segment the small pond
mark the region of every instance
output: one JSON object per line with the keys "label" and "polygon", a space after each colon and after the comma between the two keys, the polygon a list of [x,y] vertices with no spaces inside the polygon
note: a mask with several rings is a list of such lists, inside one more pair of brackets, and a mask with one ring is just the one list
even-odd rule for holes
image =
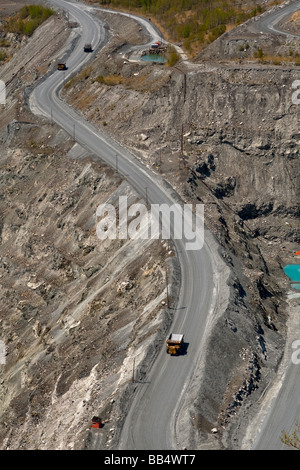
{"label": "small pond", "polygon": [[285,273],[289,278],[292,282],[291,287],[295,289],[300,289],[300,264],[292,264],[284,267],[284,271]]}
{"label": "small pond", "polygon": [[163,55],[157,54],[146,54],[141,57],[142,60],[151,62],[166,63],[167,61],[167,60]]}

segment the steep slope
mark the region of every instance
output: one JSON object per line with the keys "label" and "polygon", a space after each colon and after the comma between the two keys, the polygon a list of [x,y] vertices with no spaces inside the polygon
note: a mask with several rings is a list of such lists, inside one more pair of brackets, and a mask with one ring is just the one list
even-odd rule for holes
{"label": "steep slope", "polygon": [[[292,103],[292,82],[300,76],[296,68],[234,65],[181,64],[173,69],[159,65],[145,64],[131,60],[130,41],[124,46],[124,37],[118,37],[117,33],[128,20],[104,13],[111,28],[111,42],[88,69],[65,86],[64,97],[96,126],[110,133],[138,154],[142,161],[166,177],[187,202],[204,202],[207,227],[216,235],[223,249],[223,256],[232,270],[231,287],[231,303],[225,315],[219,322],[210,340],[211,348],[206,357],[204,381],[199,385],[195,380],[193,413],[187,405],[178,426],[184,421],[191,432],[186,444],[214,446],[239,447],[250,416],[258,410],[257,401],[265,389],[277,381],[276,374],[284,352],[288,312],[284,294],[288,284],[282,269],[299,243],[299,186],[297,182],[299,173],[298,146],[298,107]],[[220,432],[211,434],[213,427]],[[242,424],[234,431],[240,419]]]}
{"label": "steep slope", "polygon": [[[173,316],[166,313],[166,268],[171,284],[175,259],[169,246],[158,240],[127,241],[119,240],[99,240],[96,233],[97,218],[96,211],[99,203],[118,201],[119,195],[128,194],[129,204],[140,199],[117,173],[96,161],[67,135],[53,124],[37,119],[29,112],[25,87],[30,87],[35,77],[33,63],[27,60],[41,34],[46,38],[61,21],[56,18],[43,25],[43,32],[37,31],[20,53],[25,63],[21,70],[19,52],[3,71],[1,77],[13,76],[1,120],[1,198],[0,202],[1,224],[0,266],[1,329],[0,336],[6,347],[6,362],[0,366],[1,384],[1,407],[0,448],[5,449],[79,449],[83,447],[94,414],[103,412],[102,416],[107,422],[102,435],[109,438],[109,422],[114,411],[113,402],[117,410],[123,392],[132,388],[133,370],[137,379],[144,376]],[[44,48],[44,55],[34,54],[36,68],[45,58],[52,67],[51,50]]]}
{"label": "steep slope", "polygon": [[[143,162],[164,175],[187,202],[205,202],[206,224],[220,242],[222,255],[232,273],[230,280],[231,302],[224,316],[218,320],[202,370],[196,372],[191,393],[182,404],[178,423],[182,446],[189,448],[240,448],[246,427],[259,406],[265,390],[278,380],[276,376],[285,347],[288,313],[285,294],[289,286],[281,268],[299,243],[299,212],[298,107],[291,102],[291,82],[299,77],[297,69],[234,66],[190,65],[172,69],[130,61],[123,48],[125,41],[142,42],[141,32],[134,22],[105,14],[112,33],[111,42],[86,70],[66,84],[63,96],[88,119],[135,151]],[[3,307],[1,337],[8,346],[7,365],[1,367],[2,419],[1,448],[82,448],[90,444],[89,426],[91,416],[99,412],[112,423],[104,427],[100,446],[116,446],[116,426],[122,419],[132,391],[133,365],[137,368],[140,379],[144,377],[172,318],[164,313],[165,287],[165,267],[171,254],[163,244],[140,245],[140,252],[129,243],[100,244],[93,230],[97,205],[126,191],[133,201],[137,197],[114,172],[95,162],[92,155],[86,155],[63,133],[31,116],[24,101],[21,85],[32,86],[34,79],[56,64],[46,52],[47,66],[37,72],[30,62],[12,81],[2,131],[2,195],[1,294]],[[14,76],[14,70],[6,70],[8,79]],[[18,422],[21,428],[11,428],[11,422]],[[27,49],[28,54],[36,38],[32,38]],[[178,274],[175,268],[173,281],[175,288]],[[48,37],[45,28],[38,38]]]}

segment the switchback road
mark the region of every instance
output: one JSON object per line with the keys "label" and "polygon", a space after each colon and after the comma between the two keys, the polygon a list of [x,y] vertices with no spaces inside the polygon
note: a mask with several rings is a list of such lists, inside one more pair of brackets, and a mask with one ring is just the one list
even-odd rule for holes
{"label": "switchback road", "polygon": [[[173,332],[184,333],[189,345],[188,354],[177,358],[167,356],[163,347],[147,378],[147,382],[139,387],[127,417],[121,437],[120,449],[171,449],[180,447],[180,443],[175,438],[175,426],[182,399],[188,388],[204,348],[209,326],[216,313],[216,307],[220,287],[217,257],[209,242],[210,235],[206,234],[203,249],[196,251],[186,251],[185,240],[175,240],[178,257],[180,262],[182,279],[174,322]],[[51,0],[52,4],[69,12],[70,16],[80,24],[79,39],[74,50],[68,59],[68,70],[63,74],[57,71],[35,89],[31,97],[31,107],[34,112],[53,120],[70,134],[75,136],[77,142],[114,168],[118,154],[118,169],[142,197],[147,189],[148,202],[172,205],[179,198],[164,182],[161,178],[142,166],[132,154],[85,121],[73,110],[59,99],[59,93],[64,81],[81,68],[91,57],[83,53],[84,42],[92,42],[96,50],[102,47],[107,40],[104,25],[91,14],[92,8],[73,1]],[[290,429],[292,422],[299,411],[298,391],[300,386],[298,370],[290,366],[285,376],[284,382],[276,393],[264,420],[257,429],[257,437],[252,448],[280,448],[279,434],[281,429]],[[300,8],[300,1],[263,17],[256,22],[255,26],[258,31],[276,34],[289,34],[276,27],[282,19]],[[147,27],[147,21],[143,21],[143,25],[152,37],[156,32]]]}
{"label": "switchback road", "polygon": [[[141,385],[127,418],[121,438],[120,447],[124,449],[172,449],[179,445],[174,442],[174,430],[176,422],[176,414],[181,402],[182,395],[186,390],[196,368],[213,314],[215,314],[215,304],[218,288],[218,268],[215,255],[207,241],[211,235],[206,233],[204,246],[201,250],[193,251],[186,250],[186,240],[174,240],[181,269],[181,284],[173,328],[173,332],[185,334],[185,339],[189,343],[188,354],[177,358],[166,355],[164,345],[147,378],[147,384]],[[84,43],[91,42],[96,50],[103,46],[106,40],[104,25],[90,13],[88,8],[82,4],[73,1],[51,0],[51,4],[58,8],[63,8],[69,12],[70,19],[78,22],[80,26],[80,38],[67,61],[68,70],[64,72],[56,71],[35,89],[30,98],[31,108],[34,113],[50,118],[71,135],[75,134],[76,141],[111,166],[115,168],[116,156],[118,154],[118,171],[125,176],[134,189],[143,197],[147,188],[148,203],[172,205],[178,201],[178,197],[160,177],[154,174],[136,160],[132,154],[118,144],[102,134],[62,101],[59,97],[59,92],[64,82],[88,60],[83,50]]]}

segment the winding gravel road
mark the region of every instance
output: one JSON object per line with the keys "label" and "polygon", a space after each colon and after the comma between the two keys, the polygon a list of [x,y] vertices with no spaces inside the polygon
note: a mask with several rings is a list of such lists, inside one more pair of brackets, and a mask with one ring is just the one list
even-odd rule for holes
{"label": "winding gravel road", "polygon": [[283,5],[274,11],[269,13],[265,14],[258,18],[254,25],[256,29],[260,32],[268,33],[286,36],[295,37],[299,37],[300,34],[292,33],[286,31],[278,25],[280,22],[290,15],[294,13],[300,9],[300,1],[296,1],[288,5]]}
{"label": "winding gravel road", "polygon": [[[202,250],[192,251],[186,250],[185,240],[175,240],[176,249],[181,268],[182,279],[176,313],[172,330],[178,333],[184,333],[189,346],[186,355],[175,358],[167,356],[164,346],[147,378],[147,383],[140,384],[124,426],[120,442],[120,449],[163,450],[181,448],[180,442],[176,441],[175,430],[176,417],[181,403],[199,361],[212,320],[216,314],[216,308],[219,291],[219,270],[218,259],[210,244],[210,234],[206,233]],[[178,196],[161,178],[142,165],[131,153],[114,141],[105,136],[83,119],[59,98],[59,93],[64,81],[68,79],[93,57],[93,53],[89,55],[83,53],[83,43],[92,42],[96,52],[107,42],[106,31],[102,22],[92,15],[92,7],[72,1],[50,0],[52,6],[69,12],[71,18],[79,23],[78,41],[67,62],[68,70],[64,73],[56,71],[34,90],[30,98],[31,109],[34,113],[51,119],[75,138],[77,142],[114,168],[118,157],[118,171],[125,176],[134,189],[143,197],[147,189],[147,196],[150,203],[166,204],[171,205],[178,201]],[[261,425],[262,433],[258,437],[254,448],[270,448],[278,446],[278,441],[270,442],[272,430],[278,431],[278,421],[274,423],[274,419],[284,419],[284,406],[276,401],[276,408],[281,407],[281,414],[275,415],[272,408],[268,414],[268,420]],[[277,23],[286,15],[300,8],[300,1],[262,19],[255,24],[259,31],[286,34],[276,28]],[[299,375],[289,377],[297,387],[282,387],[277,400],[295,400],[295,394],[299,388]],[[150,29],[145,20],[142,25],[147,28],[150,36],[157,40],[156,32]],[[290,397],[289,390],[294,391]]]}
{"label": "winding gravel road", "polygon": [[[211,315],[214,311],[215,302],[218,286],[216,279],[217,268],[214,255],[207,243],[197,251],[186,251],[186,239],[174,241],[181,268],[182,280],[174,323],[172,331],[186,334],[185,338],[189,345],[187,354],[177,358],[166,355],[164,346],[147,379],[147,383],[141,385],[125,424],[122,434],[120,447],[124,449],[168,449],[177,448],[174,438],[175,417],[180,401],[197,365]],[[107,41],[104,25],[90,13],[88,7],[73,1],[51,0],[51,4],[57,8],[63,8],[69,12],[71,20],[77,21],[80,25],[80,38],[67,61],[68,68],[67,72],[56,71],[35,89],[30,98],[31,109],[36,114],[50,118],[70,134],[75,136],[76,141],[102,160],[114,167],[118,156],[118,171],[126,177],[128,181],[143,198],[147,189],[148,202],[152,204],[166,204],[170,206],[178,201],[178,196],[161,178],[147,169],[129,152],[114,141],[105,136],[82,118],[59,98],[59,92],[64,82],[90,58],[83,51],[83,44],[91,41],[96,51]]]}

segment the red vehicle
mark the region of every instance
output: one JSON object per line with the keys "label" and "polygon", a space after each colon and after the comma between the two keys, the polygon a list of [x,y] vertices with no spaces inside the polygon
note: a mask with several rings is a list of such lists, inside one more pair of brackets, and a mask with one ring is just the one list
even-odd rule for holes
{"label": "red vehicle", "polygon": [[102,423],[101,418],[95,416],[92,418],[92,422],[91,427],[94,428],[98,429],[102,427]]}

